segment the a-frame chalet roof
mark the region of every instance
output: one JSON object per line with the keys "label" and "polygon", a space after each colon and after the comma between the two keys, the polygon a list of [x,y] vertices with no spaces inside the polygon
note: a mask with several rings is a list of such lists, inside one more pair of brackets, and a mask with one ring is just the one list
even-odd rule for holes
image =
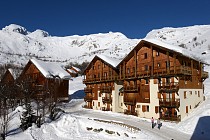
{"label": "a-frame chalet roof", "polygon": [[[117,65],[122,61],[116,58],[112,58],[108,56],[104,55],[96,55],[92,60],[91,62],[93,62],[99,59],[100,60],[107,64],[108,65],[109,65],[114,69],[116,69]],[[91,63],[89,63],[89,64],[86,68],[85,70],[90,68],[91,67]]]}
{"label": "a-frame chalet roof", "polygon": [[44,77],[49,78],[53,78],[57,77],[61,79],[70,79],[71,77],[71,76],[68,72],[64,70],[60,64],[52,62],[47,62],[35,59],[30,59],[28,63],[24,69],[22,73],[21,76],[24,72],[25,70],[26,72],[26,69],[27,65],[31,64],[29,63],[33,63],[36,67],[42,74]]}
{"label": "a-frame chalet roof", "polygon": [[[5,73],[2,77],[1,82],[5,81],[6,80],[10,80],[14,81],[16,78],[16,76],[11,68],[7,69]],[[5,78],[8,78],[9,74],[11,76],[9,77],[13,79],[7,79]]]}
{"label": "a-frame chalet roof", "polygon": [[152,45],[161,49],[166,50],[173,53],[173,52],[177,53],[181,56],[184,56],[200,62],[206,64],[208,64],[203,60],[199,59],[196,54],[184,48],[177,46],[166,43],[155,39],[144,39],[140,41],[133,49],[129,54],[125,56],[121,62],[119,63],[117,67],[125,60],[129,59],[131,59],[129,58],[133,56],[133,51],[136,49],[140,49],[142,45],[143,44],[147,43],[148,44],[152,44]]}

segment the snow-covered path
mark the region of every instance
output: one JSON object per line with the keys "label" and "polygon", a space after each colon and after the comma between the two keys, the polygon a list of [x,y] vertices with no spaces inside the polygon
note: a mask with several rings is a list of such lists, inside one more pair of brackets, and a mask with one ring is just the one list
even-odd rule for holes
{"label": "snow-covered path", "polygon": [[151,127],[151,124],[148,119],[141,119],[134,116],[126,115],[119,113],[108,112],[93,110],[80,108],[83,103],[82,99],[81,101],[76,103],[73,108],[68,110],[68,113],[72,114],[76,116],[80,116],[87,117],[92,119],[96,119],[109,120],[119,122],[133,126],[140,128],[142,132],[149,136],[151,136],[150,139],[163,139],[172,140],[170,139],[179,140],[189,140],[191,137],[191,135],[187,134],[169,127],[165,126],[164,125],[165,122],[161,122],[163,123],[163,125],[159,131],[157,127],[156,126],[153,130]]}

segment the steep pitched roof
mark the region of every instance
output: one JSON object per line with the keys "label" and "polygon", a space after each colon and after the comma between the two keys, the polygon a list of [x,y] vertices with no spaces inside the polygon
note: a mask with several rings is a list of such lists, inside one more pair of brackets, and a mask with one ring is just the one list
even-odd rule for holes
{"label": "steep pitched roof", "polygon": [[133,55],[131,55],[135,49],[139,48],[140,50],[141,45],[139,45],[145,43],[154,44],[152,45],[159,47],[157,48],[166,49],[169,51],[178,53],[179,55],[187,57],[200,62],[206,64],[208,63],[198,57],[197,56],[196,54],[184,48],[177,46],[166,43],[155,39],[143,39],[133,48],[134,49],[130,51],[128,55],[126,55],[123,59],[117,66],[117,67],[125,60],[131,57]]}
{"label": "steep pitched roof", "polygon": [[197,54],[193,53],[193,52],[181,47],[169,44],[155,39],[144,39],[141,41],[151,43],[155,45],[158,45],[160,47],[165,48],[172,51],[179,53],[179,54],[189,58],[193,59],[197,61],[199,61],[203,63],[207,64],[206,62],[197,56]]}
{"label": "steep pitched roof", "polygon": [[45,62],[40,60],[34,59],[29,60],[36,66],[43,75],[43,76],[47,78],[51,78],[58,77],[62,79],[69,79],[71,78],[70,74],[63,69],[60,64],[52,62]]}
{"label": "steep pitched roof", "polygon": [[121,62],[121,60],[116,58],[112,58],[108,56],[104,55],[96,55],[89,64],[86,68],[85,70],[89,68],[91,66],[91,62],[92,62],[98,59],[102,60],[104,62],[109,65],[113,68],[116,69],[117,65]]}

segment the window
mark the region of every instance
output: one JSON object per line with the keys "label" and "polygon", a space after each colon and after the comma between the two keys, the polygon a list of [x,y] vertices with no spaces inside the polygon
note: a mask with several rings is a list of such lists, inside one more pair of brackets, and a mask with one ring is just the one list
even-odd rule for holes
{"label": "window", "polygon": [[145,65],[144,69],[146,70],[144,71],[148,71],[148,65]]}
{"label": "window", "polygon": [[127,68],[127,72],[129,75],[130,71],[130,68]]}
{"label": "window", "polygon": [[142,112],[149,112],[149,106],[147,105],[142,105]]}
{"label": "window", "polygon": [[149,80],[148,79],[144,79],[146,80],[146,84],[149,84]]}
{"label": "window", "polygon": [[100,69],[100,65],[98,65],[98,69]]}
{"label": "window", "polygon": [[123,103],[121,103],[121,106],[123,106]]}
{"label": "window", "polygon": [[137,108],[140,108],[140,105],[137,105]]}
{"label": "window", "polygon": [[107,75],[107,72],[104,72],[104,76],[106,79]]}
{"label": "window", "polygon": [[144,59],[147,59],[147,53],[144,53]]}
{"label": "window", "polygon": [[200,91],[198,91],[198,97],[200,97]]}
{"label": "window", "polygon": [[98,102],[98,107],[100,107],[100,102]]}
{"label": "window", "polygon": [[94,102],[92,102],[93,104],[94,107]]}
{"label": "window", "polygon": [[195,95],[197,95],[197,91],[195,91]]}
{"label": "window", "polygon": [[160,68],[160,63],[157,63],[157,67]]}
{"label": "window", "polygon": [[100,78],[100,73],[98,73],[98,78]]}
{"label": "window", "polygon": [[106,64],[104,62],[103,65],[104,69],[106,66]]}
{"label": "window", "polygon": [[190,95],[192,95],[192,91],[188,91],[190,92]]}
{"label": "window", "polygon": [[92,67],[93,71],[95,68],[94,64]]}
{"label": "window", "polygon": [[158,50],[156,53],[156,56],[159,56],[160,54]]}

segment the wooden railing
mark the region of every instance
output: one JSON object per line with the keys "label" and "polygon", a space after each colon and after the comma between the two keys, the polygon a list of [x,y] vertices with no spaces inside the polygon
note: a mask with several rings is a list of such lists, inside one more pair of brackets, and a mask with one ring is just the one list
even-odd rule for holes
{"label": "wooden railing", "polygon": [[89,102],[93,100],[93,96],[87,95],[89,96],[85,96],[84,98],[84,102],[85,101]]}
{"label": "wooden railing", "polygon": [[159,92],[175,91],[178,91],[179,90],[179,86],[178,82],[171,82],[169,83],[160,83],[158,84]]}
{"label": "wooden railing", "polygon": [[139,92],[140,88],[140,86],[138,85],[134,86],[124,86],[124,92],[135,92],[133,93],[138,92]]}
{"label": "wooden railing", "polygon": [[205,79],[209,77],[208,73],[209,72],[203,71],[202,72],[201,78]]}
{"label": "wooden railing", "polygon": [[110,97],[102,97],[102,102],[105,103],[112,103],[112,98]]}
{"label": "wooden railing", "polygon": [[159,105],[163,107],[172,107],[179,108],[180,104],[180,99],[159,99]]}
{"label": "wooden railing", "polygon": [[100,92],[103,93],[111,93],[112,91],[112,87],[110,86],[102,86],[104,87],[100,87]]}
{"label": "wooden railing", "polygon": [[105,77],[101,77],[93,78],[89,78],[83,79],[83,83],[89,83],[94,82],[98,82],[111,81],[118,80],[119,78],[119,76],[107,76]]}
{"label": "wooden railing", "polygon": [[128,97],[124,96],[124,102],[125,104],[134,105],[136,104],[136,97]]}

